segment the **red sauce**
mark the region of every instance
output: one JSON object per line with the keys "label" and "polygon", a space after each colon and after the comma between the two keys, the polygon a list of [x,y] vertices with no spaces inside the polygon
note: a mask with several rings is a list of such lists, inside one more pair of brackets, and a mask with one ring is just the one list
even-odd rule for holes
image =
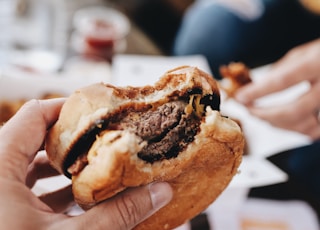
{"label": "red sauce", "polygon": [[102,57],[103,58],[108,61],[111,62],[113,54],[114,54],[114,46],[116,34],[116,31],[112,24],[102,20],[97,19],[92,22],[92,26],[84,36],[85,44],[85,48],[84,53],[85,55]]}

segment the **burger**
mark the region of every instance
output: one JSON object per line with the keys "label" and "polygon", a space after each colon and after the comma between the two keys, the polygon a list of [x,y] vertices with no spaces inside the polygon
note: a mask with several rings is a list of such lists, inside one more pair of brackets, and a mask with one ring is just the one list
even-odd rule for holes
{"label": "burger", "polygon": [[224,90],[228,98],[233,98],[237,91],[244,86],[252,82],[252,81],[248,67],[244,64],[240,62],[232,62],[227,65],[222,65],[219,69],[222,79],[220,82],[220,88]]}
{"label": "burger", "polygon": [[49,131],[46,140],[46,150],[51,163],[57,170],[72,179],[72,188],[75,200],[83,209],[88,209],[129,188],[141,186],[156,181],[167,181],[173,189],[173,198],[171,202],[156,213],[138,225],[135,229],[172,229],[184,223],[203,211],[218,197],[238,171],[238,167],[241,161],[244,145],[244,138],[241,130],[237,123],[220,113],[220,93],[216,82],[211,76],[195,67],[183,66],[166,72],[155,84],[139,87],[117,87],[110,84],[98,83],[85,87],[74,92],[66,101],[61,110],[58,120]]}

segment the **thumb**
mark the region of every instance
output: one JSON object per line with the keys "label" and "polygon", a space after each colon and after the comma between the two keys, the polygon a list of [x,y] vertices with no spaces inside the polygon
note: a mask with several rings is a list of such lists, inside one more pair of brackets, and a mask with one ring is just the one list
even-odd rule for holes
{"label": "thumb", "polygon": [[138,224],[153,214],[171,201],[173,195],[172,190],[169,184],[164,182],[160,182],[151,184],[141,187],[128,190],[102,203],[91,209],[81,216],[75,217],[81,219],[80,221],[73,219],[75,224],[77,224],[74,229],[87,229],[90,225],[90,229],[104,229],[112,227],[115,230],[131,229]]}

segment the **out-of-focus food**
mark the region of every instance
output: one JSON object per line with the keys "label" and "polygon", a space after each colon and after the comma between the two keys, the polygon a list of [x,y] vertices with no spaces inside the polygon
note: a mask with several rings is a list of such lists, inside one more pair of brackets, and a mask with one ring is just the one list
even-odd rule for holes
{"label": "out-of-focus food", "polygon": [[0,125],[1,125],[10,119],[18,110],[25,102],[25,100],[21,99],[19,100],[4,100],[0,101]]}
{"label": "out-of-focus food", "polygon": [[[5,99],[1,100],[0,98],[0,126],[10,119],[20,108],[28,99],[26,98],[22,98],[20,99]],[[46,99],[63,97],[63,95],[59,93],[53,92],[46,92],[48,93],[44,93],[40,98],[37,99]]]}
{"label": "out-of-focus food", "polygon": [[220,74],[221,74],[223,78],[220,83],[220,86],[222,90],[224,90],[229,98],[232,98],[235,94],[238,89],[251,82],[252,81],[250,75],[249,70],[243,63],[239,62],[233,62],[229,64],[221,66],[220,69]]}

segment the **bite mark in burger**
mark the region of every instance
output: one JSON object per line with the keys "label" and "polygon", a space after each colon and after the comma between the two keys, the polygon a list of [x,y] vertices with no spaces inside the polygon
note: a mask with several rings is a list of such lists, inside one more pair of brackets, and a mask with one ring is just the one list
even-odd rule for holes
{"label": "bite mark in burger", "polygon": [[55,168],[67,176],[72,178],[73,191],[76,201],[85,209],[89,208],[127,188],[140,186],[156,181],[168,181],[174,190],[174,198],[168,205],[136,227],[136,229],[171,229],[182,224],[204,210],[225,188],[235,174],[240,163],[244,145],[243,135],[238,125],[230,119],[220,115],[220,96],[216,81],[209,75],[194,67],[183,66],[167,72],[154,86],[132,87],[117,87],[107,84],[95,84],[79,90],[70,96],[62,108],[59,119],[49,132],[46,141],[46,149],[50,160]]}
{"label": "bite mark in burger", "polygon": [[[97,135],[103,135],[103,130],[126,130],[136,135],[141,138],[141,142],[146,141],[145,145],[137,154],[139,158],[149,163],[165,159],[169,159],[178,155],[180,151],[184,149],[188,143],[192,142],[194,137],[198,131],[205,107],[209,106],[214,110],[219,110],[219,96],[214,94],[205,96],[201,99],[201,90],[195,90],[189,92],[163,104],[151,106],[141,105],[140,108],[132,108],[128,105],[125,109],[122,107],[120,112],[116,112],[112,116],[97,120],[86,132],[76,144],[72,147],[69,155],[65,162],[65,173],[67,176],[78,174],[87,163],[86,155],[89,148],[95,140]],[[69,167],[72,162],[74,163]]]}

